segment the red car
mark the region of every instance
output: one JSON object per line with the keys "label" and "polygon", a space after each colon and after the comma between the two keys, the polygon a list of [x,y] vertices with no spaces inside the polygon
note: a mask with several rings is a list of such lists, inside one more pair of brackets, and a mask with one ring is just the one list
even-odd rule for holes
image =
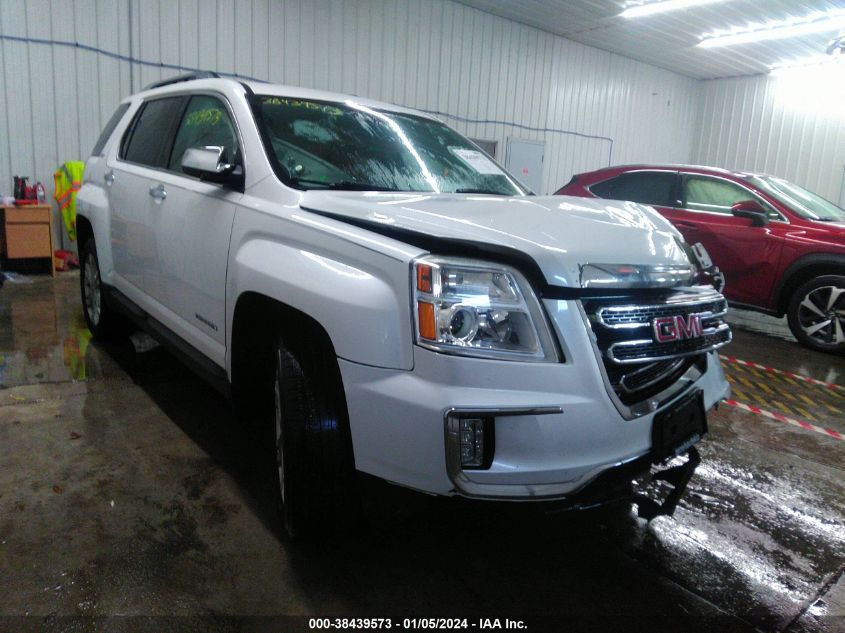
{"label": "red car", "polygon": [[810,191],[779,178],[707,167],[681,166],[632,165],[607,168],[574,176],[557,194],[633,201],[650,205],[674,224],[690,244],[701,242],[728,281],[724,294],[736,306],[780,316],[787,315],[790,328],[800,342],[816,350],[845,353],[845,211]]}

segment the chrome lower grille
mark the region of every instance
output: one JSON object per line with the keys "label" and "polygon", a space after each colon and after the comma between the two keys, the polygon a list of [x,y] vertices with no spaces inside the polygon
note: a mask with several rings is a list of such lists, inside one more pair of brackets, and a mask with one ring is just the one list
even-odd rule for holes
{"label": "chrome lower grille", "polygon": [[618,382],[623,393],[628,394],[635,394],[639,391],[647,389],[664,380],[668,376],[677,372],[681,373],[686,370],[688,363],[685,359],[672,360],[652,363],[647,363],[643,367],[630,371],[622,373],[619,378]]}
{"label": "chrome lower grille", "polygon": [[586,313],[605,367],[605,372],[615,393],[624,404],[629,405],[641,402],[669,387],[695,365],[703,366],[705,354],[730,342],[731,330],[723,320],[728,308],[725,299],[715,290],[702,288],[656,294],[651,294],[583,299],[582,304]]}

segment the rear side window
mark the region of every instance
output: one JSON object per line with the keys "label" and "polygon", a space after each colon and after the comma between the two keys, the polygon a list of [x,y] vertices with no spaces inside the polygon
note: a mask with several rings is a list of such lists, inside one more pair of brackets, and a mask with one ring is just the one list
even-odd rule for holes
{"label": "rear side window", "polygon": [[676,205],[674,192],[677,176],[676,172],[630,172],[591,186],[590,191],[596,196],[608,199],[629,201],[657,206],[672,207]]}
{"label": "rear side window", "polygon": [[208,146],[217,146],[225,148],[222,158],[225,162],[240,164],[239,151],[234,126],[226,108],[220,100],[212,96],[200,95],[192,97],[180,124],[170,157],[168,168],[173,171],[182,172],[181,161],[186,150],[192,148],[200,148]]}
{"label": "rear side window", "polygon": [[127,102],[119,105],[105,126],[94,147],[91,154],[93,156],[102,156],[104,147],[108,141],[117,125],[130,106]]}
{"label": "rear side window", "polygon": [[152,100],[146,103],[135,118],[125,136],[121,156],[124,160],[153,167],[166,167],[174,129],[184,104],[184,97],[170,97]]}

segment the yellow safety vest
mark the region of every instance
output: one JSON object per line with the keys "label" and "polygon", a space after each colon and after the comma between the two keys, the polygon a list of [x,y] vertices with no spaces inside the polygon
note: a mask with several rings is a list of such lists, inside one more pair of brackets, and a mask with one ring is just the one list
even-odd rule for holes
{"label": "yellow safety vest", "polygon": [[70,240],[76,241],[76,206],[75,201],[77,193],[81,187],[84,168],[84,163],[79,161],[67,161],[54,174],[54,198],[57,203]]}

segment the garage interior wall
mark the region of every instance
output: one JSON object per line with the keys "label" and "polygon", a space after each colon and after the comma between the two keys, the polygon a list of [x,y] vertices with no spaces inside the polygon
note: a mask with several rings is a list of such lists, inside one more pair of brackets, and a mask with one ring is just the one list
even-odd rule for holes
{"label": "garage interior wall", "polygon": [[701,81],[701,118],[694,156],[695,163],[771,174],[788,179],[813,191],[834,202],[840,202],[845,172],[845,110],[842,106],[845,95],[845,77],[833,81],[829,69],[798,68],[764,76]]}
{"label": "garage interior wall", "polygon": [[[0,116],[7,142],[0,145],[0,190],[11,190],[12,174],[26,175],[52,188],[52,174],[61,161],[85,158],[118,101],[149,83],[184,71],[156,66],[160,64],[212,70],[281,83],[355,94],[439,113],[442,118],[470,137],[498,141],[497,159],[504,163],[508,137],[545,141],[543,193],[555,191],[575,173],[614,163],[638,161],[687,161],[691,156],[698,99],[696,80],[587,46],[447,0],[361,0],[342,2],[319,0],[1,0],[0,9],[2,88]],[[76,43],[99,50],[63,45],[56,41]],[[39,39],[45,42],[21,41],[13,38]]]}

